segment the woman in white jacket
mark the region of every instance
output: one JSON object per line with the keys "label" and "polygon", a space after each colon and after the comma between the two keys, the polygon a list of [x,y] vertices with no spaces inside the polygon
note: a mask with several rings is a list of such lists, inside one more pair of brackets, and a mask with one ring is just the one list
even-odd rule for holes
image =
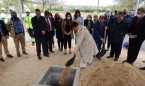
{"label": "woman in white jacket", "polygon": [[75,53],[77,53],[79,51],[81,54],[81,58],[80,67],[83,68],[87,67],[87,64],[91,64],[94,56],[97,52],[97,47],[95,42],[92,36],[89,32],[85,26],[81,25],[80,26],[77,22],[73,22],[71,25],[71,27],[75,33],[76,37],[76,42]]}

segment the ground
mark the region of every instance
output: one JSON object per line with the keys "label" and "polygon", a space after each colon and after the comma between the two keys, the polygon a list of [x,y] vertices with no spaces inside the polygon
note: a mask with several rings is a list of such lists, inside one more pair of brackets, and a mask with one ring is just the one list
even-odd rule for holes
{"label": "ground", "polygon": [[[56,42],[55,41],[55,46],[54,50],[55,52],[54,54],[50,53],[50,57],[43,57],[43,59],[41,61],[37,59],[35,46],[32,46],[30,42],[30,37],[29,39],[28,34],[26,34],[26,41],[27,43],[26,48],[29,55],[22,55],[22,57],[17,57],[15,50],[14,44],[12,38],[9,39],[9,50],[12,55],[14,55],[14,59],[13,57],[12,59],[6,58],[4,52],[3,55],[7,61],[3,62],[0,62],[0,86],[32,86],[32,84],[34,84],[45,70],[47,69],[49,65],[60,65],[64,66],[65,62],[74,55],[67,54],[69,55],[64,55],[63,53],[58,50]],[[133,66],[126,64],[124,64],[123,66],[122,61],[126,59],[127,52],[128,51],[124,49],[123,48],[122,53],[118,62],[114,62],[113,59],[107,59],[106,56],[109,55],[109,52],[103,57],[101,61],[97,60],[99,59],[94,58],[93,62],[90,66],[89,64],[86,69],[82,69],[80,75],[80,86],[116,86],[109,83],[111,83],[111,80],[107,79],[110,77],[112,79],[118,79],[124,83],[128,83],[124,81],[129,79],[127,78],[120,77],[118,73],[122,74],[127,73],[128,77],[131,78],[129,77],[135,78],[135,81],[131,80],[128,84],[120,84],[117,86],[144,86],[145,78],[144,80],[145,75],[145,71],[141,71],[137,68],[144,66],[145,66],[145,64],[142,63],[143,60],[145,60],[144,53],[142,50],[139,55],[137,60]],[[75,67],[79,67],[80,61],[80,56],[81,55],[77,54],[77,58],[73,66]],[[138,80],[138,76],[142,79],[143,80]],[[96,80],[96,83],[93,83],[92,80]],[[74,48],[74,39],[73,41],[73,50]],[[132,82],[137,82],[135,83]],[[131,72],[131,76],[130,74]],[[105,77],[106,75],[106,79]]]}

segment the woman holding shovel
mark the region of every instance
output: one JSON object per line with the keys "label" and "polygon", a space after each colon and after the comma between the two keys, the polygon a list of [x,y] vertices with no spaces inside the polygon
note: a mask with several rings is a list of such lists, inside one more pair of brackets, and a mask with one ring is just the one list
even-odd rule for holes
{"label": "woman holding shovel", "polygon": [[75,32],[76,38],[76,42],[75,53],[79,51],[81,54],[81,58],[82,56],[81,60],[80,67],[83,68],[87,67],[87,64],[91,64],[93,59],[93,57],[96,53],[97,52],[97,48],[94,40],[92,36],[89,32],[85,26],[81,25],[80,26],[77,22],[73,22],[71,25],[72,30]]}

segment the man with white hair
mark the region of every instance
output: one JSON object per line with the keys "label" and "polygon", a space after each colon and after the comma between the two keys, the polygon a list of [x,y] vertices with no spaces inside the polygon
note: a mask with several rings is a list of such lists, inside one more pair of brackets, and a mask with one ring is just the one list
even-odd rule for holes
{"label": "man with white hair", "polygon": [[[109,50],[110,46],[110,31],[109,27],[110,27],[109,23],[112,18],[113,20],[114,16],[112,15],[112,11],[109,7],[106,11],[104,18],[105,18],[105,22],[106,26],[108,29],[106,33],[107,43],[107,50]],[[105,40],[106,42],[106,39]],[[104,45],[104,47],[105,47],[105,46]]]}
{"label": "man with white hair", "polygon": [[6,9],[5,8],[1,8],[1,10],[0,19],[4,21],[6,24],[8,20],[8,18],[6,13]]}

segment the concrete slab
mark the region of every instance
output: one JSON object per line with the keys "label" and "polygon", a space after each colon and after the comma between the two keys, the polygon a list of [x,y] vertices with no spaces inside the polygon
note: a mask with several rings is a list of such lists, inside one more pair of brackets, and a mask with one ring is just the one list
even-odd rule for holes
{"label": "concrete slab", "polygon": [[[42,74],[40,78],[33,86],[59,86],[59,83],[58,82],[60,78],[62,72],[65,67],[63,66],[49,66],[47,70]],[[79,80],[80,68],[78,67],[72,67],[71,70],[71,72],[69,80],[69,86],[79,86]]]}

